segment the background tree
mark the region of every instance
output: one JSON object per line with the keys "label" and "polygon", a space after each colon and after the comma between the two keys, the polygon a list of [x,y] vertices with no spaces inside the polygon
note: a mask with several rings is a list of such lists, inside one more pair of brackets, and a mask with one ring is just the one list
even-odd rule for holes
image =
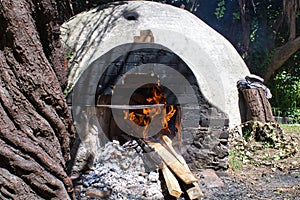
{"label": "background tree", "polygon": [[[227,38],[235,47],[243,58],[252,73],[262,76],[274,95],[271,101],[272,106],[280,110],[282,115],[291,115],[300,121],[300,72],[299,74],[300,63],[300,0],[270,0],[266,1],[260,0],[240,0],[236,1],[228,0],[217,0],[213,1],[207,0],[189,0],[179,1],[167,0],[168,3],[178,6],[184,4],[185,9],[189,10]],[[197,6],[193,6],[196,2]]]}
{"label": "background tree", "polygon": [[[281,67],[283,66],[286,61],[300,49],[300,38],[299,29],[297,35],[297,22],[296,18],[299,17],[300,0],[283,0],[282,11],[278,16],[273,27],[273,31],[275,38],[277,35],[280,27],[287,27],[288,33],[287,31],[288,37],[286,36],[283,41],[279,42],[279,46],[276,50],[269,64],[268,64],[266,72],[264,76],[265,80],[269,80],[274,73]],[[300,26],[300,23],[298,23],[298,30]]]}
{"label": "background tree", "polygon": [[64,55],[60,40],[60,23],[73,14],[69,0],[22,0],[16,1],[6,0],[0,2],[0,84],[0,170],[0,199],[73,199],[72,183],[65,171],[70,157],[70,150],[74,136],[74,130],[68,108],[63,96],[62,89],[66,84],[66,79],[64,69]]}

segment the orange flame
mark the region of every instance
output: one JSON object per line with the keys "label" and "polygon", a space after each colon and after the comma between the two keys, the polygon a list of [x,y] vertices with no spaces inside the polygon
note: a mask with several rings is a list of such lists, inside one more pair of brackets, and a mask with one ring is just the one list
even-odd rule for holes
{"label": "orange flame", "polygon": [[176,112],[176,110],[173,105],[167,106],[166,103],[166,95],[162,93],[161,88],[161,87],[157,85],[153,87],[152,97],[147,98],[146,101],[151,105],[159,104],[163,104],[166,106],[159,106],[144,108],[142,109],[142,113],[139,113],[135,111],[130,111],[129,115],[128,117],[128,113],[125,113],[124,119],[129,119],[137,124],[137,125],[144,126],[144,128],[143,135],[145,139],[147,135],[147,130],[148,126],[154,118],[158,115],[162,114],[163,118],[161,122],[162,124],[163,129],[168,129],[168,123],[172,117],[173,117]]}

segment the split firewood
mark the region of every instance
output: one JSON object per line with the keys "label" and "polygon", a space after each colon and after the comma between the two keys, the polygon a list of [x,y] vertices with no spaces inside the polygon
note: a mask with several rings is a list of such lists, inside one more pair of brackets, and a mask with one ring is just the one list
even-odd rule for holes
{"label": "split firewood", "polygon": [[[200,187],[198,183],[193,181],[192,186],[186,186],[186,191],[190,199],[196,199],[200,198],[204,196]],[[167,144],[168,148],[173,155],[178,159],[189,172],[191,172],[186,162],[182,156],[176,152],[172,145],[172,141],[168,136],[164,135],[163,134],[162,139],[166,144]]]}
{"label": "split firewood", "polygon": [[167,146],[168,150],[181,162],[188,171],[190,171],[189,167],[182,156],[176,152],[172,145],[172,140],[166,135],[164,135],[161,137],[163,141]]}
{"label": "split firewood", "polygon": [[197,182],[193,182],[191,187],[187,189],[186,190],[186,191],[188,195],[191,200],[200,198],[204,197],[204,195],[198,183]]}
{"label": "split firewood", "polygon": [[163,163],[162,166],[162,173],[168,189],[169,194],[177,198],[179,198],[183,192],[182,191],[178,181],[177,180],[175,176],[166,165],[166,164]]}
{"label": "split firewood", "polygon": [[159,143],[153,142],[147,142],[152,146],[166,164],[185,184],[191,184],[194,182],[198,181],[198,179],[188,170],[187,169],[174,155],[163,146]]}

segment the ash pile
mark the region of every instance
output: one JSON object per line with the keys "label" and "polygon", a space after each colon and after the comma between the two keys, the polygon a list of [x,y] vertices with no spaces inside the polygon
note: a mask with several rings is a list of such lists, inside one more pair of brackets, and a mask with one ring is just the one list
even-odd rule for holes
{"label": "ash pile", "polygon": [[104,147],[99,150],[97,159],[95,157],[95,162],[88,172],[82,175],[73,175],[75,189],[76,199],[81,200],[93,199],[120,200],[134,199],[145,200],[157,200],[164,199],[161,189],[161,184],[159,180],[159,174],[157,170],[149,172],[145,172],[145,169],[143,161],[136,149],[128,147],[121,146],[118,141],[113,141],[107,143]]}

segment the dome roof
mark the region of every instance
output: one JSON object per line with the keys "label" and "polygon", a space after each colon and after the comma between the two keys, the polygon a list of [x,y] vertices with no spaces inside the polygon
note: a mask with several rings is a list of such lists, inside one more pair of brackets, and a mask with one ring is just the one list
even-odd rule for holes
{"label": "dome roof", "polygon": [[130,43],[134,43],[138,37],[142,37],[145,31],[149,31],[144,39],[148,36],[152,38],[151,42],[164,46],[177,55],[186,63],[194,74],[196,78],[201,91],[205,98],[212,104],[228,114],[231,127],[240,123],[240,117],[238,101],[238,92],[236,86],[236,82],[240,79],[250,74],[246,65],[233,46],[222,36],[198,18],[186,10],[174,7],[170,5],[148,1],[128,1],[109,5],[78,14],[62,25],[61,29],[62,33],[62,40],[68,54],[73,55],[69,62],[70,71],[68,79],[68,90],[70,91],[77,82],[81,75],[86,70],[95,62],[102,56],[113,49],[119,46]]}

